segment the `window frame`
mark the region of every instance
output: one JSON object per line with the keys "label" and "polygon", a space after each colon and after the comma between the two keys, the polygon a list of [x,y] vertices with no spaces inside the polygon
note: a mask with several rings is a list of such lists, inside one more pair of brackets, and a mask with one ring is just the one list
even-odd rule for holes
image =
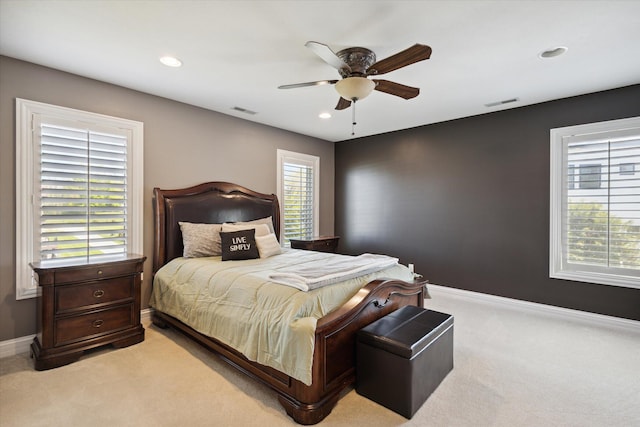
{"label": "window frame", "polygon": [[[563,215],[566,209],[566,204],[568,197],[568,182],[564,179],[565,171],[574,166],[574,173],[579,171],[576,166],[570,164],[566,158],[565,139],[577,136],[595,140],[605,139],[609,135],[625,133],[633,134],[640,133],[640,116],[631,118],[557,128],[550,131],[550,237],[549,272],[550,278],[554,278],[598,284],[632,288],[640,288],[640,271],[629,269],[619,269],[612,267],[594,267],[573,263],[570,267],[564,255],[565,239],[563,224]],[[574,181],[575,188],[581,188],[579,178]],[[562,191],[567,185],[567,191]]]}
{"label": "window frame", "polygon": [[32,298],[37,296],[37,283],[29,263],[38,260],[36,238],[39,234],[35,222],[38,210],[35,204],[38,198],[39,172],[35,162],[39,162],[38,137],[34,125],[38,117],[74,122],[79,126],[102,130],[116,128],[129,134],[127,145],[127,169],[128,193],[127,219],[128,235],[126,253],[143,253],[143,178],[144,174],[143,159],[143,123],[136,121],[27,100],[16,97],[16,272],[16,300]]}
{"label": "window frame", "polygon": [[289,247],[290,243],[285,234],[286,227],[285,218],[285,211],[284,182],[283,175],[285,163],[291,163],[308,166],[312,164],[313,172],[313,236],[319,236],[319,207],[320,185],[320,159],[318,156],[295,152],[281,149],[277,149],[277,196],[280,202],[281,212],[280,211],[281,221],[281,234],[280,238],[281,246],[285,247]]}

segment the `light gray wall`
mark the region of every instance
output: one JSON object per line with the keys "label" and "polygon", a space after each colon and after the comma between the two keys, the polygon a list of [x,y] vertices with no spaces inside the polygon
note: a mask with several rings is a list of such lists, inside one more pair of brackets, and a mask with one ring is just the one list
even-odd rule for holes
{"label": "light gray wall", "polygon": [[[333,234],[334,222],[334,144],[329,142],[262,125],[181,103],[5,57],[0,56],[0,198],[0,309],[0,341],[36,333],[36,310],[35,299],[15,301],[15,97],[144,122],[144,251],[148,258],[144,270],[150,273],[153,239],[151,198],[153,187],[178,188],[216,180],[233,182],[263,193],[276,193],[276,150],[280,148],[319,156],[321,168],[320,199],[320,234]],[[146,308],[150,292],[150,274],[144,277],[142,300]]]}

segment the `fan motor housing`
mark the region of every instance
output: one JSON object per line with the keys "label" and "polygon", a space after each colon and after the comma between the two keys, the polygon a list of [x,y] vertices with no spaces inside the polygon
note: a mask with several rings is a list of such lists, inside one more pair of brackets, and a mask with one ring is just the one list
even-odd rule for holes
{"label": "fan motor housing", "polygon": [[335,54],[352,69],[351,70],[345,69],[339,69],[340,76],[344,78],[352,76],[366,76],[368,68],[376,62],[376,56],[374,52],[366,48],[360,47],[351,47],[339,51]]}

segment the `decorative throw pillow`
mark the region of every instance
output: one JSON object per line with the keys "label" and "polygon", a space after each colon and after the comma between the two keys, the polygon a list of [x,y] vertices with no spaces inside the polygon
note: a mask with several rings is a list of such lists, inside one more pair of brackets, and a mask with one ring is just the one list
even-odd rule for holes
{"label": "decorative throw pillow", "polygon": [[186,222],[179,222],[183,238],[183,257],[196,257],[221,256],[221,248],[220,233],[222,225],[218,224],[192,223]]}
{"label": "decorative throw pillow", "polygon": [[220,233],[222,244],[222,261],[233,260],[242,260],[259,258],[259,254],[255,238],[255,229],[249,229],[247,230],[229,232],[222,232]]}
{"label": "decorative throw pillow", "polygon": [[223,223],[221,232],[228,232],[246,230],[251,229],[255,229],[255,236],[267,236],[270,232],[268,226],[265,224],[259,224],[237,223]]}
{"label": "decorative throw pillow", "polygon": [[274,233],[271,233],[265,236],[256,236],[255,238],[257,247],[259,252],[260,258],[266,258],[271,256],[276,255],[281,253],[281,247]]}

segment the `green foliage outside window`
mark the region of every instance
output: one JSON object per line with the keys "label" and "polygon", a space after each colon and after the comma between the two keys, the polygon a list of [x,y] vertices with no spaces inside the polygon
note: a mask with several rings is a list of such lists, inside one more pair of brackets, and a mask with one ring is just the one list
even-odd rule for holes
{"label": "green foliage outside window", "polygon": [[573,263],[599,265],[633,269],[640,269],[640,225],[635,224],[633,220],[626,220],[609,213],[603,205],[595,203],[571,203],[568,209],[568,260]]}

